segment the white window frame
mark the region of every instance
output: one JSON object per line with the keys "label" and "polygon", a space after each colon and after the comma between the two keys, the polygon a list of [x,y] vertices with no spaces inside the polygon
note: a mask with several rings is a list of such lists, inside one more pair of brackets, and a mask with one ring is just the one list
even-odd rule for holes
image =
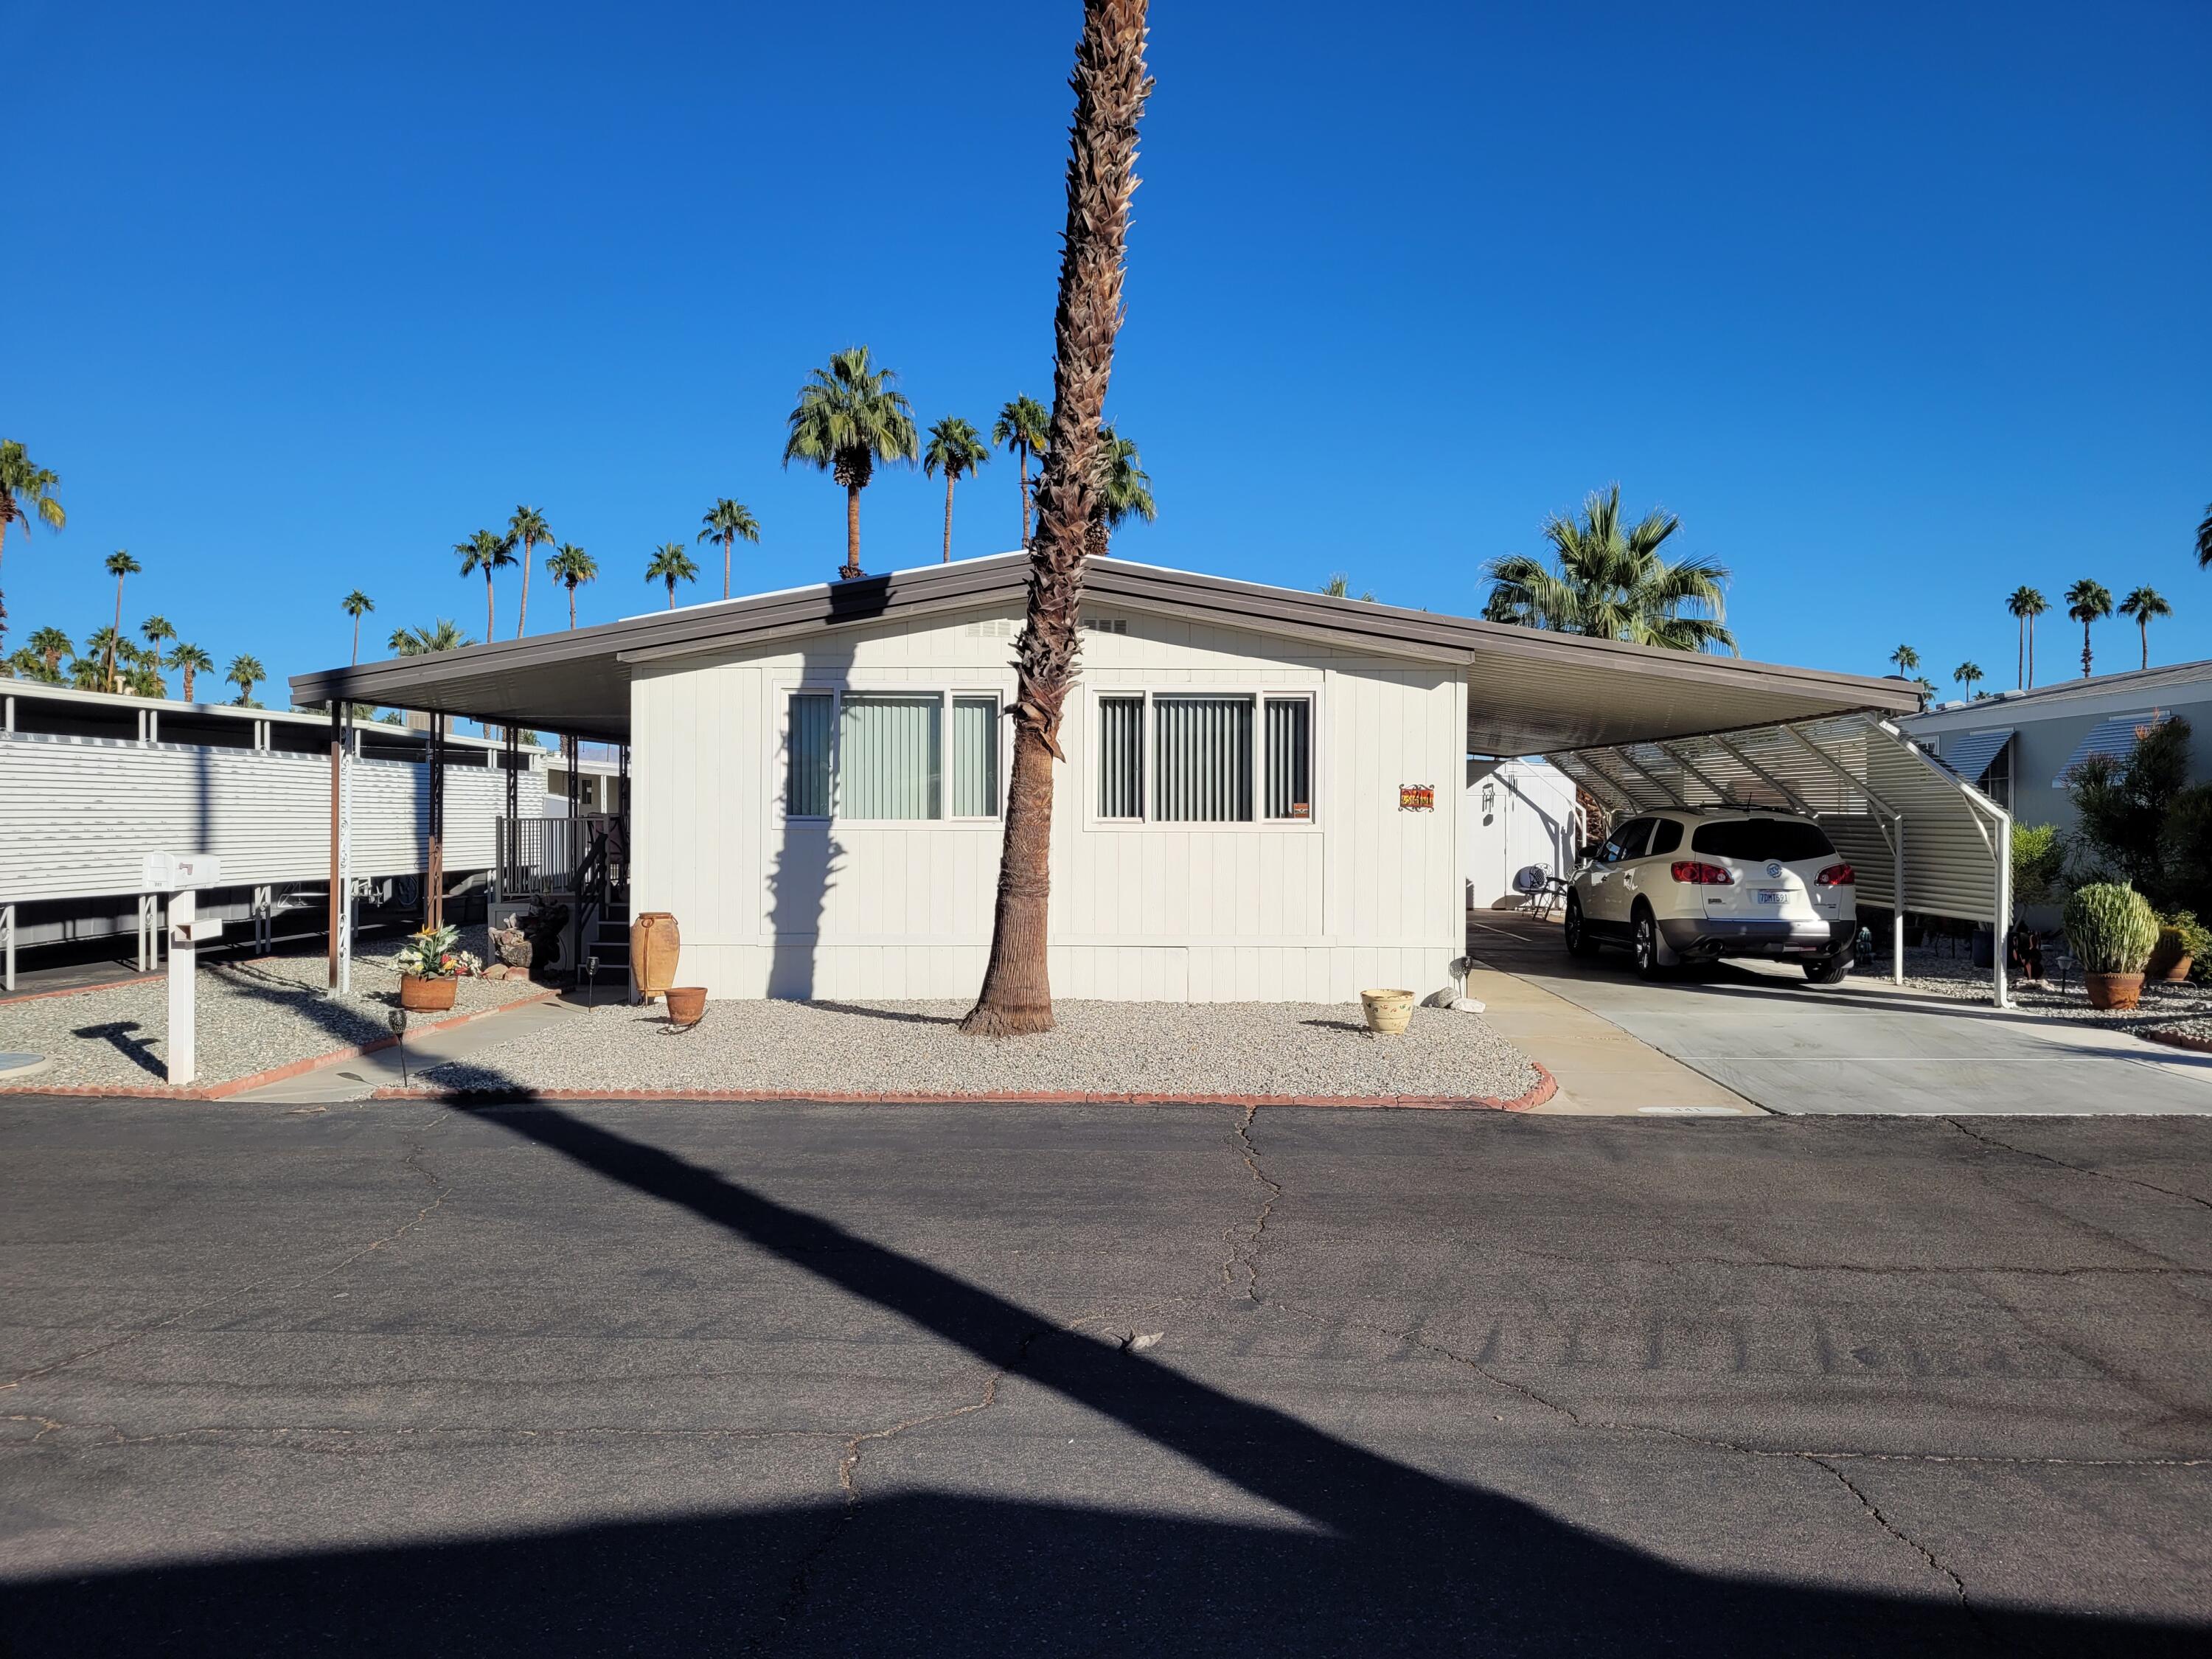
{"label": "white window frame", "polygon": [[[1087,830],[1142,832],[1243,833],[1316,829],[1323,820],[1323,696],[1320,688],[1305,685],[1267,686],[1149,684],[1089,687],[1085,713],[1088,723],[1083,781],[1084,825]],[[1253,784],[1254,817],[1249,820],[1207,821],[1158,819],[1158,786],[1155,775],[1155,697],[1247,696],[1254,702]],[[1265,705],[1270,701],[1304,701],[1308,706],[1309,817],[1277,818],[1267,817]],[[1109,699],[1139,700],[1140,774],[1144,817],[1113,818],[1099,813],[1098,750],[1103,732],[1102,702]]]}
{"label": "white window frame", "polygon": [[[953,794],[951,731],[953,700],[991,698],[999,721],[1005,721],[1012,690],[1007,685],[952,684],[908,682],[787,680],[775,683],[771,689],[776,708],[775,740],[769,747],[768,788],[772,823],[823,827],[915,828],[997,826],[1002,823],[1011,774],[1012,744],[1001,728],[996,746],[996,812],[988,816],[956,815],[950,810]],[[842,807],[843,709],[848,696],[933,696],[939,700],[944,771],[939,781],[939,800],[946,810],[937,817],[854,818],[843,814]],[[825,696],[831,697],[829,791],[830,811],[825,815],[792,815],[787,811],[791,700],[799,696]]]}

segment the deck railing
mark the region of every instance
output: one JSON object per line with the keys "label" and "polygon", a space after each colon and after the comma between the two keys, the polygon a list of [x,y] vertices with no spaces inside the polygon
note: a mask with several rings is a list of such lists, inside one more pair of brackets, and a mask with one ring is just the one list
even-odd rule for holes
{"label": "deck railing", "polygon": [[573,896],[579,874],[597,847],[602,847],[606,880],[617,888],[627,883],[626,838],[620,817],[610,815],[593,815],[574,817],[501,817],[497,823],[496,899],[503,902],[541,896]]}

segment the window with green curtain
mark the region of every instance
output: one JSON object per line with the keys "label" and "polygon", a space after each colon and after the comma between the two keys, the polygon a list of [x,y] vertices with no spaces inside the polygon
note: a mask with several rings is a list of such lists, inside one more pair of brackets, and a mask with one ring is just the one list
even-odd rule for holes
{"label": "window with green curtain", "polygon": [[1245,822],[1253,819],[1254,700],[1250,696],[1163,695],[1153,697],[1155,819],[1163,822]]}
{"label": "window with green curtain", "polygon": [[1310,702],[1304,697],[1266,699],[1265,743],[1267,771],[1266,786],[1267,817],[1274,819],[1310,820],[1312,814],[1310,784]]}
{"label": "window with green curtain", "polygon": [[1121,819],[1141,818],[1144,815],[1142,768],[1142,697],[1132,696],[1102,696],[1099,701],[1099,787],[1097,813],[1101,818]]}
{"label": "window with green curtain", "polygon": [[794,693],[788,701],[785,811],[793,817],[827,817],[830,810],[834,696],[825,693]]}
{"label": "window with green curtain", "polygon": [[998,757],[999,719],[997,697],[956,696],[952,704],[952,738],[951,816],[961,817],[991,817],[998,813]]}
{"label": "window with green curtain", "polygon": [[848,693],[843,697],[839,734],[837,815],[850,819],[936,819],[943,817],[941,799],[943,700],[936,694]]}

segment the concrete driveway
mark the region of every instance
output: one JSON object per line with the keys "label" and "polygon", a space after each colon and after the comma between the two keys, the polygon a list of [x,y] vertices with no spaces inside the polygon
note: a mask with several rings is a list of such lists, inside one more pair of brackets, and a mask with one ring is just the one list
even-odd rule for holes
{"label": "concrete driveway", "polygon": [[1870,975],[1856,975],[1838,988],[1812,987],[1794,967],[1723,963],[1699,976],[1648,983],[1636,977],[1626,952],[1607,949],[1587,962],[1567,957],[1556,926],[1506,914],[1476,913],[1470,920],[1470,950],[1478,960],[1599,1016],[1642,1043],[1769,1111],[1790,1114],[2212,1114],[2212,1056],[2158,1048],[2131,1035],[1905,990]]}
{"label": "concrete driveway", "polygon": [[1497,1112],[637,1103],[483,1109],[77,1101],[0,1107],[0,1642],[10,1659],[161,1656],[1526,1656],[2203,1655],[2212,1616],[2212,1124],[2192,1120],[1541,1119]]}

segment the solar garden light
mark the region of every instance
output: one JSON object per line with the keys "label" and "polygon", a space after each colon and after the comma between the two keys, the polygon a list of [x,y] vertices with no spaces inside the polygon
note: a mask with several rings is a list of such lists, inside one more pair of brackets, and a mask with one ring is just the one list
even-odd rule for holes
{"label": "solar garden light", "polygon": [[586,1000],[587,1007],[594,1004],[599,960],[596,955],[590,955],[585,958],[586,989]]}
{"label": "solar garden light", "polygon": [[408,1012],[403,1008],[394,1007],[388,1012],[386,1021],[388,1027],[397,1040],[403,1072],[403,1087],[408,1086],[408,1070],[404,1044],[404,1037],[408,1022]]}

